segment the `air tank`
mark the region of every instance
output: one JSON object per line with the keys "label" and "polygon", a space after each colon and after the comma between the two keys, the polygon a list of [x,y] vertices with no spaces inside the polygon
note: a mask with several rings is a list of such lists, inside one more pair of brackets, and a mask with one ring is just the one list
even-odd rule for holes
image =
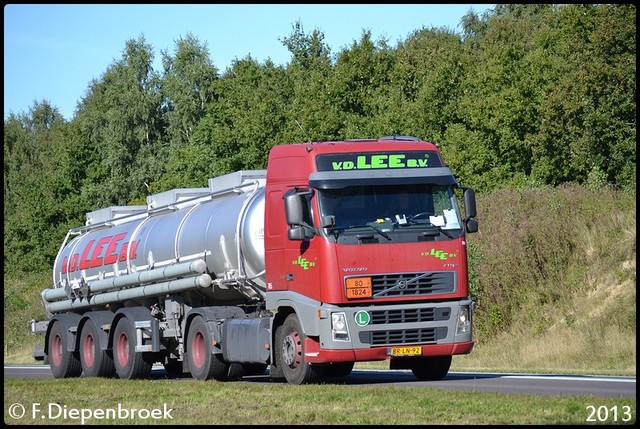
{"label": "air tank", "polygon": [[176,189],[147,197],[147,206],[116,206],[88,213],[86,225],[70,231],[55,260],[53,274],[54,288],[43,291],[42,296],[48,311],[52,313],[137,298],[193,289],[197,289],[211,304],[263,299],[265,294],[264,259],[264,215],[266,170],[241,171],[210,179],[208,188]]}

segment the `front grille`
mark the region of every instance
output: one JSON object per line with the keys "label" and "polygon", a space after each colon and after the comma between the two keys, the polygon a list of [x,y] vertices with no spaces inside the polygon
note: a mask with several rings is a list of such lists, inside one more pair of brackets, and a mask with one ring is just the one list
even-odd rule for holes
{"label": "front grille", "polygon": [[432,343],[447,336],[447,327],[438,327],[436,328],[409,329],[403,330],[375,331],[359,332],[359,338],[361,343],[373,346],[394,345],[425,343]]}
{"label": "front grille", "polygon": [[455,272],[451,271],[446,271],[442,272],[415,273],[385,274],[372,276],[373,298],[384,297],[407,296],[429,295],[449,293],[455,292],[456,288],[455,276]]}
{"label": "front grille", "polygon": [[450,319],[452,309],[448,308],[430,308],[408,309],[386,310],[380,310],[370,311],[371,319],[370,325],[380,324],[407,323],[445,321]]}

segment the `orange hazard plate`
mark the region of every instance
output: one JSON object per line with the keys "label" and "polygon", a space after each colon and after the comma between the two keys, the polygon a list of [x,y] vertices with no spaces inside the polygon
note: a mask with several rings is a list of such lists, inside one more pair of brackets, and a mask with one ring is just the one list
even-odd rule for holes
{"label": "orange hazard plate", "polygon": [[355,277],[351,278],[346,278],[346,286],[347,298],[367,298],[372,296],[372,285],[370,277]]}

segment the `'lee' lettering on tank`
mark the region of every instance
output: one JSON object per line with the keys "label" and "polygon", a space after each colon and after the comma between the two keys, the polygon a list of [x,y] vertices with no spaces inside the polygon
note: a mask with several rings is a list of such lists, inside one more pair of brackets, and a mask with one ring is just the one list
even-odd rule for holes
{"label": "'lee' lettering on tank", "polygon": [[105,236],[97,240],[90,240],[81,252],[73,254],[69,260],[68,256],[64,256],[61,269],[62,274],[70,272],[112,264],[118,261],[123,262],[127,260],[127,252],[130,259],[136,259],[137,255],[137,250],[140,240],[131,243],[129,248],[129,242],[125,240],[127,233],[122,233],[112,236]]}

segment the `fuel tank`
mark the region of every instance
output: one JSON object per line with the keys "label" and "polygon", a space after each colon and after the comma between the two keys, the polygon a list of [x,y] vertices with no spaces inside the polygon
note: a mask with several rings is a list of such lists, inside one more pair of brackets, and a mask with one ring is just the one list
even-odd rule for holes
{"label": "fuel tank", "polygon": [[[264,189],[266,182],[266,170],[248,170],[210,179],[208,188],[176,189],[147,197],[147,206],[116,206],[87,213],[86,225],[70,231],[56,258],[53,271],[54,288],[45,290],[42,295],[45,302],[65,302],[52,307],[56,312],[75,308],[73,302],[85,300],[87,305],[121,300],[181,290],[198,289],[211,303],[236,301],[241,298],[263,300],[265,291],[264,260]],[[176,280],[197,277],[196,281],[177,284]],[[144,286],[148,291],[143,292],[130,290]]]}

